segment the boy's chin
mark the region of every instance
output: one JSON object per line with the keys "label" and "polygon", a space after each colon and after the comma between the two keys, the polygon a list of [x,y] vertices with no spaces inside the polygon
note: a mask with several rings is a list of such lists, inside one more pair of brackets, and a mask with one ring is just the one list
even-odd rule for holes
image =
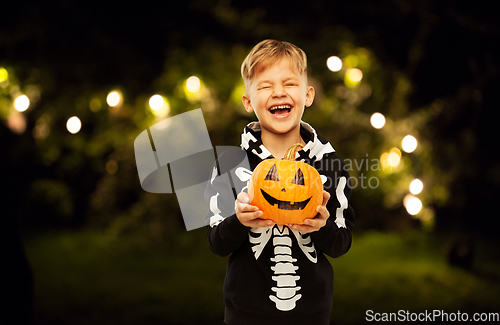
{"label": "boy's chin", "polygon": [[295,130],[300,124],[300,123],[294,124],[296,123],[292,123],[288,122],[290,123],[279,123],[281,125],[276,125],[278,123],[273,123],[274,125],[268,125],[264,128],[268,131],[275,134],[282,134],[284,135],[289,133]]}

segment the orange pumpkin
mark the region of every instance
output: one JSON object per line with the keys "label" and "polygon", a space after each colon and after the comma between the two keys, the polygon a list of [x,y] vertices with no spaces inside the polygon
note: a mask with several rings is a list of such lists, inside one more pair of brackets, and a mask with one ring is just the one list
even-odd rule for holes
{"label": "orange pumpkin", "polygon": [[304,147],[302,144],[296,144],[288,149],[283,160],[277,159],[267,159],[261,162],[254,170],[249,184],[248,191],[251,202],[250,204],[258,207],[263,213],[262,219],[269,219],[274,221],[278,224],[303,224],[304,220],[308,218],[313,218],[317,215],[316,207],[322,203],[323,197],[323,185],[318,171],[313,167],[304,162],[294,160],[297,151]]}

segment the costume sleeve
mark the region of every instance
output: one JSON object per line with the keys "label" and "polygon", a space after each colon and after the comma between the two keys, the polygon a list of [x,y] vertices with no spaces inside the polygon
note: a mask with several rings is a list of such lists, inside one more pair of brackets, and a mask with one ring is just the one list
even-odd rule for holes
{"label": "costume sleeve", "polygon": [[211,179],[208,183],[205,193],[205,199],[209,204],[209,211],[207,215],[207,220],[208,238],[210,247],[213,252],[221,256],[227,256],[240,247],[248,236],[249,228],[241,224],[236,215],[234,210],[235,202],[235,193],[229,176],[230,172],[221,172],[216,164],[213,169]]}
{"label": "costume sleeve", "polygon": [[350,248],[352,240],[352,231],[354,227],[354,211],[349,203],[349,199],[351,194],[351,186],[349,174],[344,165],[339,158],[341,168],[333,173],[328,173],[328,177],[330,177],[333,185],[326,189],[331,196],[327,204],[327,208],[330,214],[330,216],[325,226],[315,232],[311,233],[311,237],[317,249],[332,257],[339,257],[347,252]]}

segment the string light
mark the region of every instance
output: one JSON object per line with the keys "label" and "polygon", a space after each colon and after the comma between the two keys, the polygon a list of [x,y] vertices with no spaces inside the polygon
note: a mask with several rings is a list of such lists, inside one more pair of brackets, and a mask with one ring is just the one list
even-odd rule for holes
{"label": "string light", "polygon": [[386,122],[385,116],[382,114],[377,112],[371,115],[370,122],[371,124],[374,128],[379,129],[383,128]]}
{"label": "string light", "polygon": [[154,115],[159,117],[163,117],[167,116],[170,112],[170,105],[167,99],[161,95],[157,94],[151,97],[149,101],[149,106],[153,112]]}
{"label": "string light", "polygon": [[111,91],[107,96],[106,100],[107,104],[111,107],[116,107],[120,104],[122,100],[122,96],[120,92],[115,90],[116,91]]}
{"label": "string light", "polygon": [[6,69],[2,67],[0,67],[0,83],[2,83],[7,80],[8,80],[8,73]]}
{"label": "string light", "polygon": [[399,164],[401,160],[401,151],[397,148],[393,147],[390,151],[387,159],[388,163],[391,167],[397,167]]}
{"label": "string light", "polygon": [[75,116],[69,118],[66,124],[66,127],[69,132],[73,134],[75,134],[79,132],[82,126],[82,124],[79,118]]}
{"label": "string light", "polygon": [[408,135],[404,137],[402,141],[402,148],[405,152],[410,153],[416,150],[418,143],[416,139],[416,138],[411,135]]}
{"label": "string light", "polygon": [[407,211],[410,215],[417,215],[421,210],[423,206],[421,200],[410,194],[409,194],[407,195],[406,195],[403,201],[405,207]]}
{"label": "string light", "polygon": [[149,105],[152,110],[159,110],[164,106],[165,102],[162,96],[157,94],[152,96],[149,101]]}
{"label": "string light", "polygon": [[342,60],[338,57],[336,56],[332,56],[327,59],[327,68],[333,72],[337,72],[341,70],[342,66]]}
{"label": "string light", "polygon": [[415,195],[420,194],[423,189],[423,185],[422,181],[418,179],[415,179],[410,183],[409,188],[410,192]]}
{"label": "string light", "polygon": [[14,101],[14,106],[17,111],[22,112],[26,111],[29,108],[30,102],[29,98],[25,95],[19,95]]}
{"label": "string light", "polygon": [[356,68],[352,68],[354,69],[349,69],[346,73],[349,79],[356,83],[360,82],[362,80],[363,76],[363,74],[361,70]]}
{"label": "string light", "polygon": [[186,82],[186,87],[189,92],[194,93],[198,92],[200,90],[201,86],[201,82],[199,78],[195,76],[192,76],[188,78]]}

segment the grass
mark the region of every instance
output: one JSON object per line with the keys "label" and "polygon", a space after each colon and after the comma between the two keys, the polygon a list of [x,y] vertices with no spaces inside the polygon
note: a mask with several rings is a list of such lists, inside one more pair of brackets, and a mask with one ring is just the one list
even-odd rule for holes
{"label": "grass", "polygon": [[465,312],[500,312],[500,263],[495,258],[495,250],[484,243],[479,248],[481,253],[476,260],[474,271],[468,271],[447,265],[444,241],[418,233],[400,234],[391,233],[387,234],[373,232],[364,234],[355,240],[349,253],[337,260],[332,260],[336,274],[333,318],[342,320],[341,324],[356,323],[363,319],[367,310],[382,313],[396,312],[403,310],[415,313],[437,310],[441,310],[448,313]]}
{"label": "grass", "polygon": [[225,272],[224,261],[216,256],[209,254],[198,253],[196,258],[164,255],[164,250],[124,250],[122,245],[111,240],[105,235],[96,233],[83,232],[54,234],[26,241],[26,251],[32,267],[35,279],[35,311],[38,324],[165,324],[166,319],[168,324],[197,324],[219,320],[223,310],[222,295],[222,283]]}
{"label": "grass", "polygon": [[[177,325],[200,324],[222,324],[223,315],[222,288],[227,260],[210,253],[203,230],[193,232],[200,239],[184,241],[188,247],[183,252],[191,251],[190,255],[172,254],[162,247],[134,249],[134,239],[116,241],[105,234],[90,231],[53,233],[30,238],[25,241],[26,252],[35,276],[35,313],[38,324],[168,324]],[[436,309],[451,313],[458,312],[500,312],[500,265],[495,249],[485,244],[478,247],[477,261],[473,272],[448,266],[444,254],[444,242],[422,233],[409,233],[403,234],[370,232],[356,235],[350,252],[341,258],[331,260],[335,274],[334,303],[332,317],[338,324],[356,324],[364,322],[366,311],[370,309],[375,312],[386,313],[407,310],[411,312],[431,311]]]}

